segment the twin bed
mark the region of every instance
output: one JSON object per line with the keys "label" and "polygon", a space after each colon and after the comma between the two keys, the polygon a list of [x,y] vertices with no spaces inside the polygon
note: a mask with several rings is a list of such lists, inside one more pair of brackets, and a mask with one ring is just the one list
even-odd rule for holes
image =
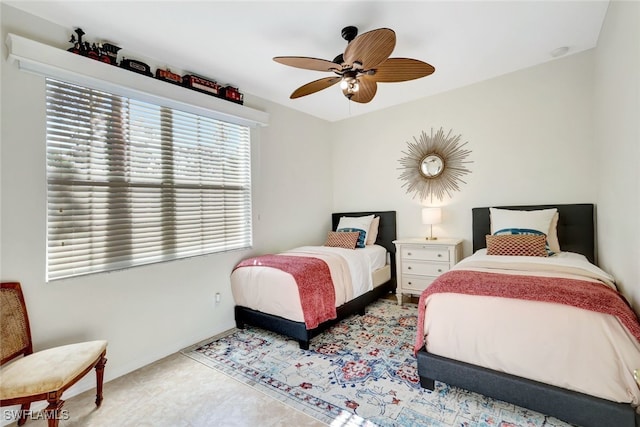
{"label": "twin bed", "polygon": [[[378,219],[375,240],[363,248],[350,249],[322,246],[307,246],[293,249],[274,256],[261,256],[245,260],[231,273],[231,284],[235,302],[235,316],[236,326],[241,329],[250,324],[298,340],[300,348],[307,349],[312,338],[341,319],[356,313],[364,314],[365,306],[395,289],[395,247],[393,243],[396,237],[396,211],[377,211],[373,212],[332,213],[332,230],[337,230],[342,218],[359,218],[371,216]],[[321,280],[316,278],[329,274],[335,285],[333,296],[327,296],[324,301],[317,295],[307,295],[302,299],[307,305],[307,310],[303,310],[300,294],[294,276],[297,267],[304,269],[299,274],[298,281],[310,280],[309,287],[313,288]],[[320,269],[309,258],[321,258],[329,267],[329,272],[315,271],[314,277],[308,271]],[[326,298],[335,298],[328,304]],[[297,266],[305,261],[308,265]],[[276,262],[284,265],[274,267]],[[286,273],[289,268],[294,274]],[[335,311],[330,313],[332,307]]]}
{"label": "twin bed", "polygon": [[634,370],[640,368],[640,327],[635,314],[615,289],[610,276],[595,266],[594,223],[594,206],[590,204],[502,207],[514,211],[539,211],[557,207],[557,235],[561,252],[549,257],[488,255],[487,236],[493,233],[489,208],[473,208],[473,255],[459,262],[453,270],[441,276],[421,296],[419,307],[419,331],[416,341],[418,371],[423,388],[433,389],[435,380],[528,408],[585,427],[630,427],[636,425],[636,409],[640,398],[640,391],[634,379]]}
{"label": "twin bed", "polygon": [[[547,414],[584,427],[630,427],[636,425],[636,409],[640,401],[640,391],[633,372],[640,367],[640,324],[634,312],[616,290],[612,277],[596,266],[594,212],[593,204],[505,206],[504,208],[473,208],[473,254],[441,276],[421,295],[418,310],[418,331],[415,346],[420,384],[433,391],[436,380]],[[295,281],[291,275],[269,265],[259,265],[263,257],[248,259],[249,268],[236,268],[232,274],[232,289],[236,300],[235,315],[238,328],[251,324],[296,339],[302,348],[308,348],[312,338],[340,319],[355,313],[363,313],[367,304],[395,289],[395,211],[375,212],[336,213],[331,216],[334,231],[342,218],[374,215],[380,218],[375,244],[357,250],[304,247],[283,253],[288,259],[314,257],[325,260],[335,282],[338,275],[350,275],[351,282],[361,282],[348,292],[336,289],[332,301],[337,308],[329,320],[311,319],[305,315]],[[507,237],[490,238],[501,221],[524,212],[528,216],[556,209],[545,237],[530,234],[529,224],[508,229]],[[370,270],[357,276],[348,273],[356,261],[331,264],[336,252],[349,252],[367,260]],[[512,256],[524,248],[534,251],[536,256]],[[298,280],[311,279],[309,274],[298,274]],[[310,306],[322,306],[316,299]]]}

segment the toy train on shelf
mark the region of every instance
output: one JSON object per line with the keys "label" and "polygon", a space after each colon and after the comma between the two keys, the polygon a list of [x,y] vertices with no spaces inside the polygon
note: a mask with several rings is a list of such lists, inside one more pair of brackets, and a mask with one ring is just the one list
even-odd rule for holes
{"label": "toy train on shelf", "polygon": [[122,48],[109,43],[90,43],[82,40],[82,38],[85,33],[80,27],[74,31],[78,36],[72,35],[70,41],[68,42],[73,43],[73,47],[69,48],[68,51],[113,65],[117,65],[117,53]]}
{"label": "toy train on shelf", "polygon": [[[80,28],[76,28],[75,32],[78,36],[72,35],[69,41],[73,46],[67,51],[84,56],[150,77],[154,77],[149,65],[141,61],[123,58],[119,65],[117,62],[117,56],[118,52],[121,48],[110,43],[90,43],[82,40],[82,36],[86,33]],[[243,94],[235,87],[229,85],[223,86],[212,80],[192,74],[188,74],[181,76],[166,69],[157,68],[155,78],[162,81],[178,85],[203,93],[243,105],[244,98]]]}

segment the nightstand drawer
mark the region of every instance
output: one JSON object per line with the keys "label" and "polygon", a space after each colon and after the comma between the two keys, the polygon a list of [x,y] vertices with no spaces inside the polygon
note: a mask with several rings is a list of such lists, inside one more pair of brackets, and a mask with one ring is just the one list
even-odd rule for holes
{"label": "nightstand drawer", "polygon": [[443,248],[430,246],[426,246],[404,247],[401,250],[401,258],[406,259],[414,259],[428,261],[449,261],[449,251],[447,247]]}
{"label": "nightstand drawer", "polygon": [[402,259],[402,274],[419,275],[434,276],[438,276],[443,273],[449,271],[450,268],[448,263],[436,263],[413,261],[409,261]]}
{"label": "nightstand drawer", "polygon": [[434,281],[436,277],[424,277],[416,276],[418,277],[408,276],[403,276],[401,285],[403,291],[412,291],[416,293],[420,293],[430,285]]}

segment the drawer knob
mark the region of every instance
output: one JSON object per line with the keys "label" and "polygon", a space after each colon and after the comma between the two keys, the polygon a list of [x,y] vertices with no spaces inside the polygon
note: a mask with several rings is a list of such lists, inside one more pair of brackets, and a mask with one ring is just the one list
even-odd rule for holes
{"label": "drawer knob", "polygon": [[411,285],[412,283],[413,282],[409,281],[408,284]]}
{"label": "drawer knob", "polygon": [[438,253],[440,254],[437,254],[438,257],[442,257],[442,254]]}
{"label": "drawer knob", "polygon": [[407,269],[410,270],[413,268],[410,266],[408,266]]}
{"label": "drawer knob", "polygon": [[407,255],[411,256],[413,254],[411,252],[407,252]]}
{"label": "drawer knob", "polygon": [[442,269],[439,268],[437,271],[440,273],[442,272]]}

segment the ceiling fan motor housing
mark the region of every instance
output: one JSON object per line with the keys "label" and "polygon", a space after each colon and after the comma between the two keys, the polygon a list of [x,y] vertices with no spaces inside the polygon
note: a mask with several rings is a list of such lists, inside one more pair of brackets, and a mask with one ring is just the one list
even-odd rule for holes
{"label": "ceiling fan motor housing", "polygon": [[343,38],[344,39],[348,42],[350,42],[357,36],[358,32],[358,31],[357,27],[353,26],[348,26],[344,28],[343,27],[341,34]]}
{"label": "ceiling fan motor housing", "polygon": [[[343,28],[341,32],[342,38],[346,40],[348,43],[352,41],[357,36],[358,32],[358,31],[357,27],[353,26],[348,26],[344,28]],[[344,61],[343,55],[341,52],[340,54],[336,56],[332,61],[338,64],[342,64]]]}

